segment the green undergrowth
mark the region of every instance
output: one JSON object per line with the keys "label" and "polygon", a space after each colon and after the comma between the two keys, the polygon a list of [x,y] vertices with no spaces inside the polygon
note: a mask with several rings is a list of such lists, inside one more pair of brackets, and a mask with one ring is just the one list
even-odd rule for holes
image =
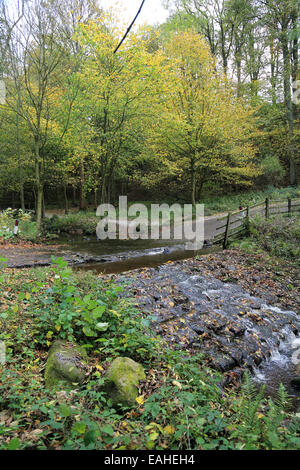
{"label": "green undergrowth", "polygon": [[[56,259],[51,267],[32,270],[2,270],[0,277],[1,300],[0,311],[0,339],[2,343],[2,362],[0,366],[0,449],[173,449],[295,449],[300,447],[299,429],[299,415],[292,413],[286,391],[281,387],[275,402],[265,397],[262,390],[259,394],[247,375],[241,389],[221,390],[220,385],[222,376],[206,367],[201,355],[189,356],[186,352],[172,350],[164,344],[162,339],[152,337],[150,319],[141,314],[132,301],[121,297],[126,286],[116,285],[109,280],[89,273],[73,273],[61,259]],[[45,388],[43,377],[47,352],[54,339],[75,341],[87,350],[89,361],[89,372],[83,385],[74,391],[51,392]],[[131,357],[145,366],[146,378],[140,385],[136,408],[114,407],[103,389],[107,365],[117,356]],[[3,361],[3,346],[5,344],[6,362]]]}
{"label": "green undergrowth", "polygon": [[294,216],[293,217],[281,216],[271,217],[267,219],[257,216],[255,218],[250,220],[249,231],[250,231],[249,236],[245,239],[240,240],[231,244],[232,247],[237,247],[248,252],[255,252],[259,253],[264,252],[270,256],[279,258],[284,260],[288,260],[296,264],[300,265],[300,216]]}
{"label": "green undergrowth", "polygon": [[[39,238],[39,234],[36,227],[36,223],[33,219],[33,215],[31,211],[24,211],[21,209],[13,209],[9,208],[3,211],[0,211],[0,237],[3,241],[16,242],[19,240],[28,241],[35,241]],[[16,220],[18,220],[18,233],[15,237],[14,230]]]}
{"label": "green undergrowth", "polygon": [[55,234],[57,235],[67,233],[67,234],[82,235],[96,235],[96,228],[100,218],[96,216],[95,212],[87,212],[81,211],[76,213],[71,213],[58,217],[56,214],[49,219],[43,219],[43,233],[46,235]]}

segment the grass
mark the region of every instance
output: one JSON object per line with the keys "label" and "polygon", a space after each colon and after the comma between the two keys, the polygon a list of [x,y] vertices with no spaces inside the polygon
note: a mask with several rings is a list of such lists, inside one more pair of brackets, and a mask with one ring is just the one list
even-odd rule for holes
{"label": "grass", "polygon": [[[247,376],[242,389],[219,390],[221,376],[204,365],[201,355],[189,356],[183,351],[175,351],[165,346],[160,338],[152,338],[149,322],[151,318],[143,316],[129,299],[122,299],[121,293],[127,286],[120,286],[89,273],[73,273],[61,259],[56,259],[52,267],[32,270],[4,270],[0,274],[1,303],[0,308],[0,338],[6,345],[7,361],[0,366],[0,449],[92,449],[121,450],[146,449],[150,450],[177,449],[295,449],[300,447],[299,420],[289,409],[289,401],[283,387],[279,390],[277,402],[265,398],[262,390],[259,394]],[[84,384],[75,391],[54,393],[45,388],[43,377],[48,348],[55,339],[75,341],[87,350],[89,357],[89,374]],[[147,378],[140,386],[138,403],[134,409],[114,408],[103,391],[106,365],[116,356],[128,356],[144,365]],[[100,306],[101,321],[109,324],[107,331],[98,333],[97,324]],[[96,318],[90,313],[98,311]]]}

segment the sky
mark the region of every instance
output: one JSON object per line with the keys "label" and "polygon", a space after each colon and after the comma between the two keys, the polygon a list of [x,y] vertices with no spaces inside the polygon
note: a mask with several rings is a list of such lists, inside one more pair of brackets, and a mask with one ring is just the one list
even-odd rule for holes
{"label": "sky", "polygon": [[[164,22],[168,16],[168,11],[164,8],[163,8],[161,0],[146,0],[142,10],[136,24],[141,24],[145,23],[151,24],[155,24]],[[124,13],[124,19],[129,23],[132,21],[138,10],[142,0],[102,0],[101,4],[104,6],[117,6],[121,8]]]}

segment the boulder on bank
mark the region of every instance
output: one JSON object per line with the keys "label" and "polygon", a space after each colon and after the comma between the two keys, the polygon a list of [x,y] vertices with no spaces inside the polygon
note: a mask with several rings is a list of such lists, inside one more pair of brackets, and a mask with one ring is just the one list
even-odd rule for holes
{"label": "boulder on bank", "polygon": [[138,363],[127,357],[117,357],[111,364],[107,370],[105,375],[106,381],[105,389],[109,397],[115,405],[120,404],[127,406],[134,406],[136,403],[136,399],[138,395],[138,392],[137,388],[140,380],[146,379],[144,368]]}
{"label": "boulder on bank", "polygon": [[45,370],[45,384],[48,389],[61,390],[68,390],[76,388],[77,385],[83,382],[87,370],[86,365],[86,360],[87,356],[85,350],[78,345],[68,342],[56,340],[50,348]]}

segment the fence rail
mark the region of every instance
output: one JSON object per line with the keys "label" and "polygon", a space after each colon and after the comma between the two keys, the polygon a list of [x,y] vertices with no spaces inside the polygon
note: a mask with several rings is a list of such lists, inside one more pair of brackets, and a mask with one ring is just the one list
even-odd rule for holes
{"label": "fence rail", "polygon": [[221,224],[216,227],[216,234],[213,240],[214,244],[222,243],[225,250],[227,248],[229,239],[238,238],[248,232],[249,228],[249,220],[251,216],[263,214],[265,218],[269,218],[271,216],[281,214],[288,214],[290,217],[292,213],[300,211],[300,199],[274,200],[270,200],[267,197],[264,202],[258,203],[241,210],[230,212],[226,215],[221,217],[216,220]]}

